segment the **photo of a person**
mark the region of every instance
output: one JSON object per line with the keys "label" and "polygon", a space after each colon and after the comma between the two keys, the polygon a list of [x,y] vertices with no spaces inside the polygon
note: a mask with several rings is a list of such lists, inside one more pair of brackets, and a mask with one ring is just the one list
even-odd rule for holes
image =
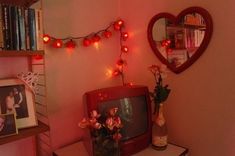
{"label": "photo of a person", "polygon": [[25,118],[29,116],[27,105],[25,90],[25,86],[23,85],[14,85],[10,86],[6,86],[0,87],[0,106],[1,114],[11,113],[15,113],[17,119]]}
{"label": "photo of a person", "polygon": [[0,116],[0,138],[16,134],[18,133],[18,131],[16,127],[15,117],[14,114],[3,114],[1,115]]}
{"label": "photo of a person", "polygon": [[14,105],[15,105],[14,96],[13,91],[10,91],[8,95],[7,95],[5,99],[6,107],[6,113],[16,113]]}
{"label": "photo of a person", "polygon": [[23,97],[21,92],[19,92],[17,88],[13,88],[14,101],[15,105],[14,106],[15,108],[19,108],[23,101]]}

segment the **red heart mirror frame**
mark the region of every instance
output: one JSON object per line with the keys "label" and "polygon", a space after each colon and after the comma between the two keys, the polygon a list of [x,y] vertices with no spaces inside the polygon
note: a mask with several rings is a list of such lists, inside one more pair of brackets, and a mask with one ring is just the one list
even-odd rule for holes
{"label": "red heart mirror frame", "polygon": [[[208,11],[200,7],[190,7],[180,12],[178,16],[175,16],[169,13],[165,13],[165,12],[157,14],[158,15],[153,16],[149,23],[147,31],[148,40],[151,47],[156,56],[157,56],[162,63],[166,65],[169,69],[175,73],[179,73],[185,70],[193,64],[202,54],[206,49],[209,43],[212,36],[213,28],[213,24],[211,16],[208,12]],[[203,37],[200,42],[200,45],[196,48],[191,56],[187,55],[187,58],[182,63],[177,65],[177,66],[168,60],[168,58],[164,56],[156,45],[157,40],[154,40],[153,33],[154,35],[153,29],[154,31],[155,23],[159,20],[163,18],[167,19],[168,21],[176,27],[182,26],[182,20],[185,21],[186,17],[190,17],[187,15],[198,15],[202,18],[204,26],[203,30],[198,30],[200,31],[204,31],[203,33]],[[178,50],[173,51],[168,49],[168,52],[166,49],[166,53],[173,53]],[[186,19],[195,22],[195,20],[191,18]],[[168,39],[166,34],[166,38],[165,41],[169,40]],[[189,48],[183,47],[187,50],[187,53]],[[162,46],[162,43],[165,44],[161,41],[160,45]],[[174,41],[170,40],[168,41],[172,42]],[[183,38],[182,35],[181,33],[181,37]],[[192,27],[188,29],[192,29]],[[174,55],[169,55],[172,56]]]}

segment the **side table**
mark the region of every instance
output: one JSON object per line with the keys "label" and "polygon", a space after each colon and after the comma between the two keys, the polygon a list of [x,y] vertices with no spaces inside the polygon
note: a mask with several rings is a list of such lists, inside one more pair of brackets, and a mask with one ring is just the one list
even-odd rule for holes
{"label": "side table", "polygon": [[[167,149],[163,151],[158,151],[151,148],[151,146],[140,152],[133,155],[134,156],[187,156],[188,154],[188,149],[180,146],[169,143]],[[75,143],[64,147],[57,150],[53,152],[53,156],[89,156],[82,141],[80,141]]]}

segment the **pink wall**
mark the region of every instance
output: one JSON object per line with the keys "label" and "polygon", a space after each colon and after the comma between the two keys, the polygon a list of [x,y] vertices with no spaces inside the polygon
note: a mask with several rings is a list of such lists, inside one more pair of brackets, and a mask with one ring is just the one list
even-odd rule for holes
{"label": "pink wall", "polygon": [[[120,16],[125,18],[130,29],[136,33],[132,40],[130,41],[133,46],[137,46],[139,51],[146,53],[146,56],[140,58],[136,53],[131,59],[147,60],[151,62],[149,58],[151,50],[146,40],[146,31],[148,22],[152,16],[160,12],[168,12],[176,14],[182,10],[190,6],[200,6],[205,8],[211,13],[214,23],[214,31],[213,36],[208,48],[198,61],[187,70],[178,75],[169,72],[169,82],[172,92],[166,104],[166,113],[168,124],[170,141],[190,148],[190,155],[195,156],[202,156],[206,155],[215,156],[235,156],[235,151],[234,147],[235,143],[235,107],[234,103],[235,99],[234,92],[235,94],[235,70],[233,69],[235,65],[235,54],[233,48],[235,37],[235,18],[235,11],[234,1],[230,0],[220,1],[190,0],[192,1],[184,0],[162,1],[148,0],[144,2],[140,0],[128,0],[121,3],[121,12]],[[145,72],[143,68],[135,71],[132,69],[128,75],[132,79]],[[139,64],[135,60],[129,67],[134,68],[143,64]],[[143,77],[139,79],[149,79]],[[158,62],[156,57],[154,61]]]}
{"label": "pink wall", "polygon": [[[147,41],[146,33],[147,25],[151,17],[160,12],[167,11],[173,13],[177,13],[183,9],[190,6],[201,6],[207,9],[213,17],[215,30],[210,44],[208,48],[201,58],[191,67],[180,75],[169,73],[169,77],[168,82],[172,88],[172,92],[166,106],[166,114],[169,126],[169,136],[171,141],[190,148],[190,154],[195,156],[202,155],[234,155],[233,147],[235,143],[234,132],[235,127],[233,125],[235,117],[233,111],[234,107],[233,103],[234,99],[234,72],[233,68],[235,54],[229,49],[233,49],[232,44],[235,37],[229,34],[234,34],[234,19],[227,20],[225,17],[232,17],[234,8],[232,1],[226,0],[227,7],[223,7],[225,2],[213,2],[194,0],[189,2],[185,0],[165,2],[150,0],[144,2],[140,0],[116,1],[86,1],[77,0],[68,2],[66,1],[60,1],[55,6],[52,1],[45,2],[45,13],[47,16],[45,20],[46,31],[56,36],[62,36],[70,33],[78,35],[83,35],[101,28],[118,16],[122,17],[127,23],[127,29],[130,33],[131,39],[127,42],[131,49],[127,57],[128,65],[126,78],[136,84],[145,84],[153,89],[153,81],[151,76],[147,70],[147,66],[159,61],[151,51]],[[104,74],[104,69],[108,66],[112,66],[118,52],[117,36],[101,44],[101,49],[97,50],[92,47],[86,48],[81,47],[77,48],[73,54],[69,55],[63,50],[57,50],[47,49],[47,68],[49,101],[51,117],[53,147],[56,148],[79,138],[81,134],[81,130],[77,126],[77,122],[81,119],[83,112],[82,96],[84,92],[92,89],[119,84],[117,80],[107,80]],[[63,5],[69,5],[65,9]],[[57,12],[63,12],[63,16]],[[61,121],[57,120],[61,117]]]}
{"label": "pink wall", "polygon": [[[118,33],[114,33],[112,38],[102,40],[97,50],[94,46],[86,47],[81,46],[81,41],[77,43],[78,47],[71,53],[63,49],[58,50],[47,47],[46,52],[46,69],[48,89],[48,100],[51,128],[52,142],[53,148],[57,148],[62,145],[70,143],[80,138],[82,130],[77,126],[78,122],[83,116],[84,107],[82,100],[82,95],[87,91],[99,88],[120,84],[120,79],[108,79],[105,73],[107,68],[114,66],[119,53]],[[95,0],[69,0],[60,0],[55,3],[53,0],[48,0],[44,2],[45,26],[45,32],[57,37],[76,36],[83,36],[107,27],[110,23],[118,18],[118,11],[119,1],[112,1],[102,0],[98,2]]]}

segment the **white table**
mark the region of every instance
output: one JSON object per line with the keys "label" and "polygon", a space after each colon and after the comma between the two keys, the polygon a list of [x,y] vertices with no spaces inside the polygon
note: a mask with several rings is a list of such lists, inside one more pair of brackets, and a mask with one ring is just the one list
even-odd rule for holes
{"label": "white table", "polygon": [[[168,144],[168,146],[166,150],[162,151],[157,151],[151,148],[152,147],[147,148],[144,150],[132,156],[187,156],[189,150],[183,147],[177,146],[179,145]],[[75,143],[59,149],[53,152],[53,156],[89,156],[82,141],[80,141]]]}

